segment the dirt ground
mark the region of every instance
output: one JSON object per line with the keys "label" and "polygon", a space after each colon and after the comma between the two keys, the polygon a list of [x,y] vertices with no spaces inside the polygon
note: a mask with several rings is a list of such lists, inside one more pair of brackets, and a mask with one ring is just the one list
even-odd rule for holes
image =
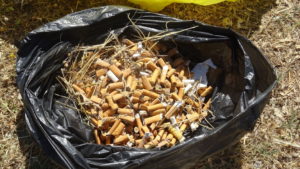
{"label": "dirt ground", "polygon": [[[242,138],[239,143],[207,159],[200,161],[194,169],[233,169],[246,169],[250,168],[257,169],[269,169],[273,168],[292,169],[300,168],[300,85],[299,81],[300,67],[300,0],[240,0],[234,3],[226,2],[206,7],[189,4],[173,4],[164,9],[161,13],[184,19],[196,20],[210,24],[227,27],[239,32],[253,41],[270,60],[278,74],[278,84],[273,92],[272,97],[260,117],[253,132],[249,133]],[[30,31],[43,24],[61,17],[72,12],[88,8],[110,4],[133,5],[121,0],[91,0],[87,1],[81,0],[0,0],[0,121],[1,125],[0,132],[0,168],[58,168],[40,149],[27,132],[22,111],[22,105],[18,91],[15,84],[15,65],[18,42]]]}

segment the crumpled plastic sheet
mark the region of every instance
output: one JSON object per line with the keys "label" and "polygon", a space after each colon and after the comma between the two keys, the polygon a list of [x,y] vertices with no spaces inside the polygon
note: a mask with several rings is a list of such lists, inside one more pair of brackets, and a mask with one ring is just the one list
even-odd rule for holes
{"label": "crumpled plastic sheet", "polygon": [[[36,141],[44,150],[50,158],[66,168],[99,168],[106,169],[126,168],[130,169],[137,168],[143,168],[147,169],[158,168],[166,169],[187,168],[194,166],[197,161],[206,158],[212,154],[223,149],[239,140],[245,133],[252,130],[255,123],[267,101],[276,82],[276,76],[272,67],[260,51],[247,39],[231,30],[208,25],[194,21],[186,21],[163,15],[125,7],[115,6],[105,6],[98,8],[94,8],[70,14],[62,18],[44,25],[28,34],[22,41],[18,52],[17,67],[17,84],[23,99],[26,124],[31,134]],[[82,114],[75,109],[76,106],[74,100],[70,99],[57,79],[63,61],[75,45],[82,44],[88,45],[102,43],[109,33],[113,32],[121,37],[133,38],[137,33],[131,21],[144,33],[154,34],[166,31],[177,31],[196,26],[195,28],[162,39],[161,43],[175,43],[178,47],[179,52],[187,59],[191,60],[190,67],[191,69],[199,63],[209,59],[215,64],[217,69],[209,68],[207,74],[207,83],[215,88],[212,97],[212,110],[215,116],[210,116],[207,120],[215,127],[211,130],[200,126],[194,133],[189,132],[185,133],[186,141],[168,149],[154,149],[148,150],[122,146],[102,145],[96,145],[91,134],[92,128],[85,123]]]}

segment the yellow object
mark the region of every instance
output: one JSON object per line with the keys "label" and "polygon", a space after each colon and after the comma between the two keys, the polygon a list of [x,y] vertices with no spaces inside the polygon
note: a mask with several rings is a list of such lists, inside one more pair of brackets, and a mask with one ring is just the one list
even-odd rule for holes
{"label": "yellow object", "polygon": [[[222,2],[226,0],[129,0],[131,2],[139,5],[144,9],[151,11],[156,12],[161,10],[167,6],[173,3],[191,3],[201,5],[210,5]],[[237,1],[235,0],[227,0],[228,1]]]}

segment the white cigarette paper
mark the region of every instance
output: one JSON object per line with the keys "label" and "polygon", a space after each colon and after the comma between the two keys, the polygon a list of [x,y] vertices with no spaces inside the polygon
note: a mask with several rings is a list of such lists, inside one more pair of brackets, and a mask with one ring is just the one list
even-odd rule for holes
{"label": "white cigarette paper", "polygon": [[118,77],[111,71],[110,70],[107,72],[107,76],[114,82],[115,82],[119,81]]}

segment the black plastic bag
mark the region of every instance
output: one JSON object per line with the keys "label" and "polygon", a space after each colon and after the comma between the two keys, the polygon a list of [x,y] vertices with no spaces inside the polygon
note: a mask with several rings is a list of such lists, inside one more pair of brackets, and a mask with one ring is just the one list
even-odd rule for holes
{"label": "black plastic bag", "polygon": [[[223,149],[239,140],[245,133],[252,130],[259,115],[266,103],[269,95],[276,82],[276,77],[274,71],[267,60],[255,46],[247,39],[228,29],[206,25],[195,21],[185,21],[159,14],[152,13],[130,8],[115,6],[104,6],[106,7],[95,8],[73,13],[53,22],[47,24],[29,33],[22,42],[18,53],[17,68],[17,82],[24,104],[26,123],[30,132],[34,138],[50,157],[60,164],[68,168],[173,168],[190,168],[200,159],[206,158],[213,153]],[[101,43],[110,32],[123,36],[132,37],[136,32],[130,21],[130,17],[137,27],[145,33],[158,33],[166,30],[171,31],[176,31],[196,26],[198,27],[161,39],[165,42],[175,42],[178,46],[180,52],[192,61],[192,66],[209,58],[223,71],[217,73],[210,71],[208,75],[209,83],[214,86],[212,109],[216,116],[209,119],[211,123],[215,128],[211,131],[201,127],[190,137],[186,141],[166,150],[149,150],[118,146],[108,146],[96,145],[91,134],[92,128],[82,122],[81,113],[72,109],[75,103],[63,96],[68,96],[56,78],[59,74],[64,60],[73,47],[79,44],[94,44]],[[217,80],[213,79],[214,76],[218,76]]]}

